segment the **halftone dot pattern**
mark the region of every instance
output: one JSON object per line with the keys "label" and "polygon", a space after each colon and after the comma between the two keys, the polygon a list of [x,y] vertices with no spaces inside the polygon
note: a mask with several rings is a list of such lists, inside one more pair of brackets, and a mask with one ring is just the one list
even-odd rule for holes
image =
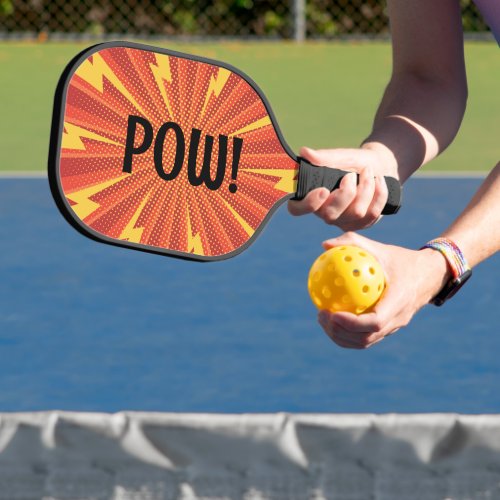
{"label": "halftone dot pattern", "polygon": [[[138,48],[107,47],[88,57],[76,70],[67,85],[59,168],[59,176],[64,194],[76,217],[93,230],[112,239],[137,243],[146,248],[170,250],[203,256],[218,256],[232,252],[246,243],[263,222],[270,209],[293,191],[294,180],[298,172],[298,164],[285,150],[279,139],[263,101],[253,87],[239,75],[216,65]],[[178,124],[183,132],[185,147],[183,164],[176,178],[167,181],[159,176],[154,159],[156,135],[161,126],[169,121]],[[205,182],[193,187],[188,180],[188,165],[193,129],[201,130],[196,159],[196,176],[206,178],[204,159],[208,135],[214,138],[209,175],[212,180],[216,178],[222,136],[227,137],[227,155],[223,181],[218,189],[210,190]],[[123,171],[128,121],[130,116],[146,119],[153,128],[153,140],[145,152],[133,155],[131,173]],[[168,175],[175,163],[177,142],[174,130],[168,130],[163,141],[161,170]],[[242,139],[243,143],[235,179],[232,170],[234,138]],[[138,147],[145,142],[145,128],[138,123],[133,147]]]}

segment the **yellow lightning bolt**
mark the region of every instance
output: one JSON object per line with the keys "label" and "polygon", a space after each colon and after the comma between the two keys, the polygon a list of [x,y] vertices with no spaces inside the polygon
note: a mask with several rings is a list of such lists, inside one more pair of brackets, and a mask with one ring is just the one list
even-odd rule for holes
{"label": "yellow lightning bolt", "polygon": [[243,228],[248,235],[248,236],[252,236],[254,234],[255,230],[245,221],[241,215],[236,212],[236,211],[228,202],[221,198],[224,203]]}
{"label": "yellow lightning bolt", "polygon": [[229,137],[232,137],[237,135],[241,135],[248,132],[271,125],[271,121],[269,117],[270,116],[266,116],[230,134],[229,133]]}
{"label": "yellow lightning bolt", "polygon": [[127,225],[122,232],[119,238],[123,240],[127,240],[131,242],[139,243],[141,239],[144,228],[142,227],[136,228],[135,225],[143,209],[147,203],[150,197],[150,192],[141,203]]}
{"label": "yellow lightning bolt", "polygon": [[86,138],[122,147],[122,144],[116,142],[103,136],[67,122],[64,122],[64,127],[65,131],[62,137],[62,148],[78,150],[85,150],[85,146],[81,138]]}
{"label": "yellow lightning bolt", "polygon": [[163,81],[170,83],[172,79],[169,61],[169,57],[164,55],[156,54],[156,65],[151,62],[150,67],[165,104],[171,117],[173,116],[172,110]]}
{"label": "yellow lightning bolt", "polygon": [[297,174],[296,170],[290,169],[257,169],[245,168],[240,170],[242,171],[252,173],[262,174],[281,178],[274,187],[277,189],[287,193],[294,193],[297,189],[297,181],[295,178]]}
{"label": "yellow lightning bolt", "polygon": [[87,58],[80,66],[75,73],[77,75],[88,83],[103,94],[104,77],[113,84],[116,89],[123,95],[144,115],[146,114],[129,91],[125,87],[100,55],[97,53],[92,55],[92,62]]}
{"label": "yellow lightning bolt", "polygon": [[192,252],[198,255],[204,255],[203,247],[200,234],[198,233],[195,235],[192,234],[192,230],[191,223],[189,215],[189,208],[186,212],[187,218],[187,224],[188,246],[188,252]]}
{"label": "yellow lightning bolt", "polygon": [[204,104],[201,113],[200,118],[204,116],[205,111],[209,101],[212,94],[216,97],[219,96],[224,86],[228,80],[232,72],[224,68],[219,68],[217,76],[212,75],[209,84]]}
{"label": "yellow lightning bolt", "polygon": [[85,188],[79,191],[66,195],[66,198],[76,203],[77,204],[70,207],[73,210],[80,220],[83,220],[101,206],[90,199],[90,197],[117,183],[129,175],[125,175],[99,184],[88,188]]}

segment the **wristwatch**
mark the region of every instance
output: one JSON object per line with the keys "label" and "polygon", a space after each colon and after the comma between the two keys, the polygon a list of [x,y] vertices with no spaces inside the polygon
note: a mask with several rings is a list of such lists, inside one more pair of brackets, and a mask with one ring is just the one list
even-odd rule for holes
{"label": "wristwatch", "polygon": [[438,238],[430,241],[424,245],[421,249],[428,248],[438,251],[444,256],[452,273],[452,277],[445,285],[442,289],[430,302],[439,307],[456,294],[472,275],[472,271],[459,247],[451,240],[447,238]]}

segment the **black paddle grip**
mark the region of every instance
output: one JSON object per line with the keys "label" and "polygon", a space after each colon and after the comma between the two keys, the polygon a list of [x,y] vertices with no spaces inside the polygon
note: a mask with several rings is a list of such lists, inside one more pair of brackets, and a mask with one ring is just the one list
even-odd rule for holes
{"label": "black paddle grip", "polygon": [[[321,187],[325,187],[331,191],[338,188],[342,179],[346,174],[351,173],[339,169],[322,166],[315,166],[306,160],[299,157],[299,171],[297,191],[293,200],[302,200],[311,190]],[[388,190],[388,200],[382,212],[383,215],[396,214],[401,206],[402,190],[400,183],[396,178],[384,176]],[[357,182],[359,182],[359,175],[357,175]]]}

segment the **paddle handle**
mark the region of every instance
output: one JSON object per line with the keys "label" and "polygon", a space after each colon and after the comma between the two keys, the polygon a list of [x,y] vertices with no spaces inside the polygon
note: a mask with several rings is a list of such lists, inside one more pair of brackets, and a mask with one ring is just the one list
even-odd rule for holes
{"label": "paddle handle", "polygon": [[[299,157],[298,159],[299,165],[299,171],[297,189],[294,200],[302,200],[311,190],[321,187],[325,187],[331,191],[338,188],[343,177],[349,173],[339,169],[322,166],[316,166],[304,159]],[[393,214],[397,213],[401,205],[402,193],[402,188],[399,182],[395,177],[384,176],[388,190],[388,197],[387,202],[381,213],[385,215]],[[359,182],[359,176],[357,173],[357,182]]]}

